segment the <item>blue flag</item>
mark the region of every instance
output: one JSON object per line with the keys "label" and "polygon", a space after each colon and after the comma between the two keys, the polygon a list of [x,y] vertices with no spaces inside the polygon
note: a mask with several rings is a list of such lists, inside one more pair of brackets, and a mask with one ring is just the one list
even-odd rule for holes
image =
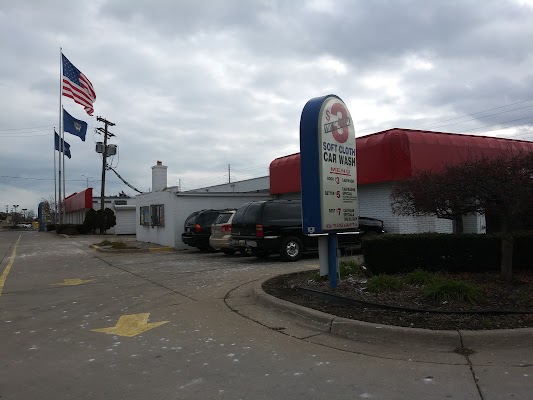
{"label": "blue flag", "polygon": [[[61,151],[61,147],[60,144],[62,140],[56,132],[54,132],[55,134],[55,150],[60,151]],[[69,159],[71,158],[70,145],[65,141],[63,141],[64,145],[64,153]]]}
{"label": "blue flag", "polygon": [[63,119],[64,131],[72,134],[81,138],[82,141],[86,141],[85,140],[87,129],[88,124],[86,122],[77,119],[70,115],[67,111],[63,109]]}

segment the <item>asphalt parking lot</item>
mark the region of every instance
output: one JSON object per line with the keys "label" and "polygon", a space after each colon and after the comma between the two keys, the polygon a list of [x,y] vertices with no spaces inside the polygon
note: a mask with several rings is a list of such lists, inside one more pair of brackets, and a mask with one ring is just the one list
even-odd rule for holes
{"label": "asphalt parking lot", "polygon": [[348,339],[311,331],[297,324],[291,316],[254,301],[250,287],[271,275],[318,267],[317,258],[307,257],[296,263],[284,263],[273,256],[268,260],[193,251],[150,253],[102,253],[88,247],[96,238],[62,238],[53,233],[25,232],[0,232],[0,352],[1,358],[0,399],[147,399],[359,399],[531,399],[533,391],[533,337],[524,335],[520,343],[500,341],[485,343],[482,352],[468,359],[443,346],[415,343],[400,347],[382,341],[358,343]]}

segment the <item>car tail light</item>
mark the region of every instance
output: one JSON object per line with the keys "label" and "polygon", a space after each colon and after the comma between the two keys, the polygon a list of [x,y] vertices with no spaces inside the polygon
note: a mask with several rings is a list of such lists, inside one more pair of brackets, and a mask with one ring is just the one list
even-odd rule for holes
{"label": "car tail light", "polygon": [[231,225],[229,224],[224,224],[226,225],[222,225],[221,230],[223,232],[231,232]]}
{"label": "car tail light", "polygon": [[195,233],[201,233],[201,226],[200,224],[196,224],[195,227]]}
{"label": "car tail light", "polygon": [[256,236],[258,237],[262,237],[264,236],[263,229],[263,225],[259,224],[256,224]]}

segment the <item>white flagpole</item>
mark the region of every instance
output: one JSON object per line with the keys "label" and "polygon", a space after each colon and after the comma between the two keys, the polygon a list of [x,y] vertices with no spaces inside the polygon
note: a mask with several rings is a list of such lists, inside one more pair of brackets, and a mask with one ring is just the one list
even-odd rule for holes
{"label": "white flagpole", "polygon": [[[58,185],[59,189],[58,204],[56,201],[56,223],[62,224],[61,207],[62,201],[61,180],[62,172],[61,155],[63,150],[61,140],[59,140],[58,147]],[[61,133],[62,125],[62,63],[62,48],[60,47],[60,79],[59,112],[59,130]],[[54,145],[54,152],[55,150],[55,143]],[[54,136],[54,142],[55,140],[55,134]]]}
{"label": "white flagpole", "polygon": [[[64,134],[64,130],[63,121],[60,121],[62,122],[61,127],[61,140],[63,148],[62,154],[63,172],[63,204],[67,196],[66,196],[65,175],[66,177],[65,158],[65,147]],[[64,203],[63,211],[63,223],[67,223],[66,218],[66,208]],[[63,120],[63,107],[61,110],[61,119]]]}
{"label": "white flagpole", "polygon": [[54,170],[54,206],[53,210],[54,220],[54,224],[58,223],[57,222],[57,212],[56,208],[57,204],[57,174],[56,163],[55,150],[56,152],[55,145],[55,140],[56,130],[54,126],[54,132],[53,136],[54,136],[53,150]]}

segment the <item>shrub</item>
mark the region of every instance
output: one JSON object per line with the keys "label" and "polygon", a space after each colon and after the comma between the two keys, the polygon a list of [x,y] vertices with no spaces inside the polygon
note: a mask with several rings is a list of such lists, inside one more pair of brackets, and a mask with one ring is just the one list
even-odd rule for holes
{"label": "shrub", "polygon": [[405,283],[416,285],[426,285],[430,283],[436,279],[436,274],[431,272],[426,271],[419,268],[414,271],[407,273],[404,279]]}
{"label": "shrub", "polygon": [[327,281],[329,280],[329,276],[328,275],[322,276],[320,276],[320,272],[318,271],[316,271],[312,273],[311,278],[313,281],[318,282],[323,281]]}
{"label": "shrub", "polygon": [[97,246],[110,246],[114,243],[108,240],[103,240],[102,242],[98,243],[97,242]]}
{"label": "shrub", "polygon": [[[501,239],[498,235],[422,233],[424,234],[387,234],[368,238],[363,241],[362,249],[365,260],[365,265],[374,275],[383,274],[406,273],[419,268],[435,272],[443,270],[452,272],[457,271],[484,272],[500,270],[501,252]],[[514,235],[515,243],[513,257],[513,266],[522,269],[533,270],[533,232],[520,232]]]}
{"label": "shrub", "polygon": [[452,300],[464,301],[468,301],[472,303],[482,298],[482,292],[479,286],[467,283],[463,281],[459,281],[448,279],[440,279],[432,282],[424,289],[424,294],[430,298],[440,302]]}
{"label": "shrub", "polygon": [[342,278],[342,276],[351,275],[363,275],[366,273],[366,269],[363,268],[362,264],[354,260],[344,260],[340,262],[339,267],[339,271]]}
{"label": "shrub", "polygon": [[380,275],[372,278],[368,280],[367,290],[374,293],[380,293],[390,291],[396,291],[400,290],[403,285],[403,281],[400,278],[388,275]]}
{"label": "shrub", "polygon": [[56,224],[48,224],[46,225],[47,231],[55,231],[56,229]]}

